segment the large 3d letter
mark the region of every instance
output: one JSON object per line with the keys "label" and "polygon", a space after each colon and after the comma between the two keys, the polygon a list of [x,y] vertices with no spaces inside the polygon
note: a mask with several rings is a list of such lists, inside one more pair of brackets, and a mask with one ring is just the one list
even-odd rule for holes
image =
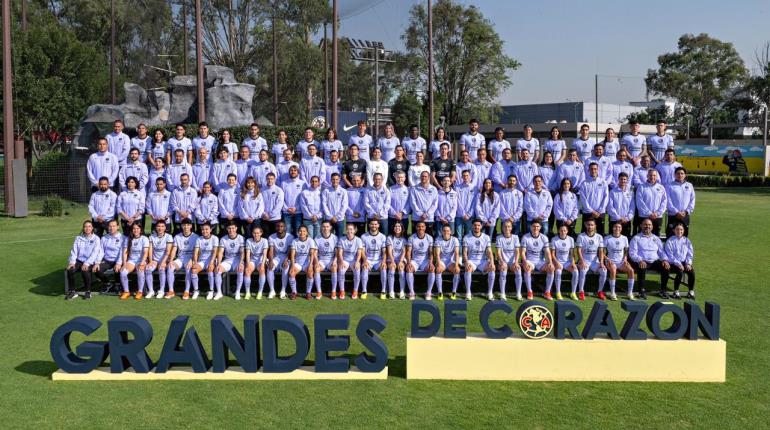
{"label": "large 3d letter", "polygon": [[386,328],[386,322],[381,316],[369,314],[362,317],[358,324],[356,331],[356,335],[359,342],[373,354],[373,357],[363,352],[356,357],[355,362],[356,367],[361,371],[375,373],[382,371],[387,364],[388,360],[388,351],[387,347],[383,341],[378,335]]}
{"label": "large 3d letter", "polygon": [[315,360],[315,372],[338,373],[344,373],[349,371],[349,362],[348,358],[342,357],[334,357],[329,354],[331,352],[345,352],[349,349],[350,343],[350,339],[348,335],[333,336],[328,335],[328,331],[333,330],[348,330],[350,319],[349,315],[317,315],[314,320]]}
{"label": "large 3d letter", "polygon": [[212,369],[214,373],[224,373],[228,366],[229,353],[231,352],[245,373],[257,372],[259,365],[259,315],[249,315],[244,318],[244,335],[242,336],[234,326],[229,318],[224,315],[217,315],[211,321],[212,351],[213,364]]}
{"label": "large 3d letter", "polygon": [[208,358],[195,328],[191,327],[185,331],[189,316],[177,316],[171,323],[167,334],[161,354],[156,367],[156,373],[165,373],[171,366],[190,366],[195,373],[203,373],[207,372],[211,364]]}
{"label": "large 3d letter", "polygon": [[[263,334],[262,338],[263,344],[263,371],[267,373],[286,373],[291,372],[299,368],[303,363],[310,349],[310,336],[308,328],[302,321],[295,317],[284,315],[269,315],[262,320]],[[278,331],[285,332],[291,336],[296,346],[296,350],[293,355],[282,357],[278,355]]]}
{"label": "large 3d letter", "polygon": [[[110,356],[110,368],[112,373],[120,373],[131,367],[138,373],[148,373],[153,366],[152,361],[145,349],[153,339],[153,329],[147,320],[138,316],[118,316],[108,320],[108,333]],[[129,341],[129,332],[134,339]]]}
{"label": "large 3d letter", "polygon": [[496,311],[500,311],[508,315],[513,311],[513,308],[507,303],[503,301],[489,301],[482,308],[479,315],[480,323],[487,337],[495,339],[503,339],[511,336],[513,332],[511,328],[506,324],[498,328],[490,327],[489,320],[492,313]]}
{"label": "large 3d letter", "polygon": [[[413,338],[429,338],[435,336],[438,332],[440,326],[441,318],[439,309],[433,302],[421,300],[412,302],[411,313],[411,331],[410,336]],[[430,313],[431,319],[429,324],[425,326],[420,326],[419,317],[422,312]]]}
{"label": "large 3d letter", "polygon": [[53,334],[50,341],[50,350],[53,360],[60,369],[68,373],[88,373],[101,365],[107,357],[109,348],[107,342],[101,341],[82,342],[76,349],[77,353],[73,353],[70,343],[70,337],[73,332],[78,332],[88,336],[101,326],[101,322],[91,317],[81,316],[72,319],[58,328]]}

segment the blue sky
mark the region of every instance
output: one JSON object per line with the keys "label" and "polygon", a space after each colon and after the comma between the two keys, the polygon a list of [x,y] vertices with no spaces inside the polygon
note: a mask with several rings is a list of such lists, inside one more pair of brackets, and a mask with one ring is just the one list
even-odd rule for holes
{"label": "blue sky", "polygon": [[[715,0],[667,1],[651,0],[634,2],[595,0],[583,1],[455,0],[467,5],[476,5],[493,24],[504,41],[506,53],[522,63],[522,67],[510,74],[513,84],[500,98],[501,104],[510,104],[594,100],[594,74],[599,74],[599,102],[618,103],[645,99],[644,77],[648,68],[656,68],[659,54],[675,51],[678,37],[685,33],[707,33],[716,38],[733,43],[749,68],[755,68],[754,52],[770,39],[770,0],[740,0],[733,2]],[[400,37],[407,25],[409,9],[417,0],[339,0],[341,18],[340,35],[362,39],[380,40],[389,48],[404,48]]]}

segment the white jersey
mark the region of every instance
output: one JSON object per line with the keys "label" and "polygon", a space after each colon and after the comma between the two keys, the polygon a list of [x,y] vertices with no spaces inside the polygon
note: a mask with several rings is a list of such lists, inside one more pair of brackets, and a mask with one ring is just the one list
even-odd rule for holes
{"label": "white jersey", "polygon": [[395,158],[395,148],[401,144],[399,138],[394,135],[389,138],[384,137],[380,137],[377,142],[377,147],[381,148],[381,159],[387,162]]}
{"label": "white jersey", "polygon": [[192,233],[188,236],[184,236],[181,232],[174,237],[174,246],[177,250],[177,258],[182,259],[191,259],[199,237],[196,233]]}
{"label": "white jersey", "polygon": [[596,233],[592,236],[589,236],[585,233],[581,233],[578,237],[576,243],[576,248],[581,248],[584,261],[590,263],[597,261],[599,249],[604,247],[604,241],[602,236]]}
{"label": "white jersey", "polygon": [[558,236],[554,236],[551,240],[550,245],[550,249],[553,250],[557,261],[564,266],[570,264],[574,261],[573,252],[575,245],[575,240],[570,236],[566,236],[563,240]]}
{"label": "white jersey", "polygon": [[199,249],[198,262],[207,262],[213,257],[216,250],[219,246],[219,240],[217,236],[212,235],[207,239],[201,235],[196,242],[195,248]]}
{"label": "white jersey", "polygon": [[342,257],[344,261],[351,263],[358,258],[359,252],[363,247],[363,244],[360,238],[355,235],[352,240],[348,240],[347,235],[342,237],[337,240],[337,248],[342,249]]}
{"label": "white jersey", "polygon": [[477,132],[476,134],[472,134],[468,133],[463,134],[460,139],[460,143],[469,153],[471,161],[476,161],[477,157],[477,152],[479,148],[486,147],[485,138],[482,134]]}
{"label": "white jersey", "polygon": [[259,241],[255,241],[253,238],[249,238],[246,242],[245,247],[249,252],[249,257],[250,261],[257,263],[261,263],[265,252],[269,247],[268,240],[263,237]]}
{"label": "white jersey", "polygon": [[270,236],[268,240],[269,246],[274,249],[274,253],[273,257],[287,257],[292,242],[295,238],[290,234],[286,232],[283,238],[278,237],[278,233],[275,233]]}
{"label": "white jersey", "polygon": [[449,240],[446,240],[441,236],[434,241],[434,248],[439,248],[439,259],[443,262],[451,262],[455,263],[456,252],[459,248],[459,241],[456,237],[450,236]]}
{"label": "white jersey", "polygon": [[607,258],[616,265],[620,265],[624,258],[624,252],[629,248],[629,242],[627,237],[622,235],[618,237],[614,237],[613,235],[607,235],[604,239],[604,247],[606,248]]}
{"label": "white jersey", "polygon": [[243,236],[237,234],[235,238],[230,238],[229,235],[226,235],[220,239],[219,243],[219,247],[223,249],[223,260],[229,260],[236,259],[240,258],[242,249],[244,248],[244,240]]}
{"label": "white jersey", "polygon": [[504,139],[500,141],[494,139],[489,142],[489,149],[495,161],[500,161],[502,158],[502,154],[505,149],[511,149],[511,145],[508,141]]}
{"label": "white jersey", "polygon": [[415,233],[410,236],[407,243],[407,247],[411,250],[411,261],[420,264],[430,258],[434,242],[432,237],[426,233],[422,239]]}
{"label": "white jersey", "polygon": [[416,163],[416,154],[419,152],[425,152],[427,148],[427,143],[422,137],[418,136],[415,140],[410,137],[405,137],[402,142],[402,144],[405,148],[408,161],[413,164]]}
{"label": "white jersey", "polygon": [[470,262],[477,266],[487,257],[487,251],[491,246],[491,241],[489,236],[483,233],[478,237],[470,233],[463,238],[463,247],[467,249],[468,262]]}
{"label": "white jersey", "polygon": [[368,231],[360,237],[363,244],[367,260],[371,263],[377,263],[383,260],[383,254],[382,250],[386,247],[387,238],[381,233],[379,233],[373,237]]}
{"label": "white jersey", "polygon": [[529,232],[521,238],[521,246],[525,251],[526,260],[536,264],[542,262],[546,261],[546,253],[549,249],[549,240],[545,234],[540,234],[536,237],[533,237]]}
{"label": "white jersey", "polygon": [[402,237],[388,236],[386,245],[391,248],[391,250],[394,260],[398,260],[402,256],[406,246],[407,238],[400,236]]}
{"label": "white jersey", "polygon": [[333,261],[336,255],[336,249],[338,240],[336,236],[332,234],[327,238],[323,237],[323,235],[320,235],[315,238],[317,248],[318,258],[319,260],[327,265],[332,261]]}
{"label": "white jersey", "polygon": [[294,254],[294,263],[300,265],[304,267],[310,259],[311,251],[317,248],[315,241],[309,237],[303,241],[297,238],[293,241],[291,245],[291,249],[295,251]]}
{"label": "white jersey", "polygon": [[166,144],[168,148],[171,153],[172,160],[173,160],[175,151],[178,149],[182,149],[186,160],[187,152],[192,150],[192,143],[190,139],[186,137],[181,138],[183,139],[177,139],[176,137],[172,137],[167,140]]}
{"label": "white jersey", "polygon": [[533,137],[529,140],[523,139],[518,139],[516,147],[517,151],[519,152],[525,149],[529,151],[531,160],[535,159],[535,152],[539,151],[540,145],[538,139]]}
{"label": "white jersey", "polygon": [[503,259],[507,264],[512,264],[516,260],[518,248],[521,246],[519,238],[516,234],[511,234],[511,236],[506,238],[503,234],[499,234],[496,240],[496,246],[499,251],[501,251]]}
{"label": "white jersey", "polygon": [[151,258],[153,262],[159,262],[163,258],[166,253],[167,244],[173,244],[173,239],[170,234],[166,233],[162,236],[158,236],[157,233],[153,233],[149,238],[149,243],[152,245],[153,251]]}
{"label": "white jersey", "polygon": [[373,139],[370,135],[366,134],[363,137],[356,134],[350,136],[348,143],[348,147],[354,144],[359,148],[359,157],[364,160],[370,160],[370,149],[372,146]]}
{"label": "white jersey", "polygon": [[652,152],[657,160],[660,161],[664,159],[666,149],[674,147],[674,141],[671,135],[665,134],[662,137],[655,134],[647,138],[648,145],[649,145]]}
{"label": "white jersey", "polygon": [[630,154],[634,159],[640,156],[643,144],[646,147],[646,139],[644,135],[640,134],[635,136],[631,134],[626,134],[621,140],[621,144],[626,146]]}
{"label": "white jersey", "polygon": [[143,235],[137,238],[130,237],[125,243],[125,246],[128,248],[130,241],[130,252],[128,256],[129,261],[138,262],[141,257],[144,250],[149,247],[149,241],[147,237]]}

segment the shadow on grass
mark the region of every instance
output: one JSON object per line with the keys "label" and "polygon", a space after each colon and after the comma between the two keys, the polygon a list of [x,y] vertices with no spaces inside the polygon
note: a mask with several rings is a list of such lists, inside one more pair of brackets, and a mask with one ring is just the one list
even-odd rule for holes
{"label": "shadow on grass", "polygon": [[50,378],[51,374],[57,370],[57,366],[54,362],[50,361],[34,360],[36,361],[28,361],[21,364],[15,367],[15,370],[19,372],[24,373],[35,376]]}
{"label": "shadow on grass", "polygon": [[[34,286],[28,290],[29,292],[40,295],[47,296],[59,296],[64,294],[64,269],[56,270],[45,275],[32,279]],[[80,286],[81,282],[79,274],[76,277],[76,281]]]}
{"label": "shadow on grass", "polygon": [[388,377],[406,379],[406,356],[397,356],[393,358],[389,358],[388,363]]}

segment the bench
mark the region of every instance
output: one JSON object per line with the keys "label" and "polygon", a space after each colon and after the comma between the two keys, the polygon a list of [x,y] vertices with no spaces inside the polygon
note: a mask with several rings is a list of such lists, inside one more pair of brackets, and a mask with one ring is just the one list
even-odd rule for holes
{"label": "bench", "polygon": [[[228,274],[223,275],[223,283],[222,288],[224,293],[229,295],[230,287],[230,282]],[[71,286],[69,285],[66,268],[63,273],[64,275],[64,291],[65,295],[70,292]],[[185,275],[185,271],[180,269],[175,271],[175,285],[181,279],[183,280]],[[136,285],[136,270],[129,275],[130,285]],[[116,275],[113,269],[109,269],[103,273],[109,277]],[[208,284],[207,274],[203,276],[198,276]],[[142,289],[146,290],[145,285]]]}

